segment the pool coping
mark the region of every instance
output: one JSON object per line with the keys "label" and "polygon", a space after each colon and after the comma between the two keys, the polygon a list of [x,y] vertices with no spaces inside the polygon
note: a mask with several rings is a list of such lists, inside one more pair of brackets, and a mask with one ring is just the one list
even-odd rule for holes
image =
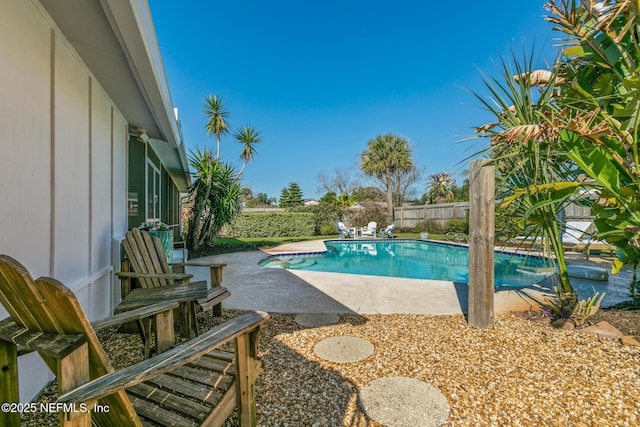
{"label": "pool coping", "polygon": [[[289,313],[414,314],[449,315],[466,313],[468,309],[468,286],[464,284],[438,280],[397,278],[339,273],[264,268],[257,265],[258,261],[276,254],[321,252],[325,248],[323,240],[282,244],[277,247],[256,251],[223,254],[199,259],[197,263],[222,262],[227,264],[223,272],[223,284],[232,294],[223,304],[223,308]],[[536,309],[552,296],[552,290],[541,286],[497,288],[494,294],[494,313]],[[192,280],[208,280],[208,269],[204,267],[188,267],[188,272],[195,275]]]}
{"label": "pool coping", "polygon": [[[455,242],[444,242],[435,240],[423,239],[418,239],[401,238],[397,239],[393,239],[392,242],[409,241],[417,241],[426,242],[438,245],[469,247],[469,245]],[[271,257],[276,256],[314,255],[322,254],[328,251],[326,249],[322,251],[306,251],[285,253],[270,253],[270,249],[265,252],[269,255],[264,258],[265,260]],[[379,243],[388,239],[329,239],[327,240],[321,240],[323,244],[328,242],[357,243]],[[511,254],[516,256],[525,257],[531,257],[549,259],[549,258],[543,255],[527,253],[521,253],[513,250],[503,249],[499,249],[495,248],[493,252]]]}
{"label": "pool coping", "polygon": [[[327,249],[321,251],[312,251],[290,252],[278,253],[270,254],[258,261],[258,265],[262,268],[276,268],[259,265],[273,258],[302,256],[309,255],[322,255],[330,251]],[[463,244],[455,242],[446,242],[424,239],[394,238],[391,242],[423,242],[443,246],[455,246],[468,248],[469,244]],[[494,253],[507,254],[514,256],[525,258],[535,258],[550,261],[548,257],[539,254],[521,253],[510,250],[494,248]],[[338,243],[380,243],[390,239],[334,239],[322,240],[323,244],[329,243],[333,242]],[[531,286],[531,284],[526,285],[494,285],[496,289],[513,289],[526,288]],[[416,280],[425,280],[449,282],[448,280],[424,278],[409,278]],[[355,273],[336,272],[317,270],[311,270],[318,272],[340,274],[355,274]],[[382,276],[362,274],[357,274],[363,276],[372,276],[379,277],[394,278],[394,276]],[[283,270],[308,271],[310,270],[294,268],[296,269],[282,268]],[[549,277],[539,279],[542,281]]]}

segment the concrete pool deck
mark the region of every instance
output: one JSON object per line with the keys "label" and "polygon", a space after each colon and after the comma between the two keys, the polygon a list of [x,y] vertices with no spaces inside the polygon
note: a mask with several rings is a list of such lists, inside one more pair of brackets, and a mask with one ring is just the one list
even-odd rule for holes
{"label": "concrete pool deck", "polygon": [[[369,314],[423,314],[446,315],[468,313],[467,285],[451,282],[309,271],[266,268],[258,266],[258,262],[271,255],[304,252],[320,252],[326,249],[322,240],[285,244],[261,251],[241,252],[217,255],[190,261],[195,262],[222,262],[227,264],[223,273],[223,285],[230,290],[231,296],[222,303],[225,308],[248,310],[260,310],[283,313],[346,313]],[[537,285],[525,288],[498,288],[495,293],[494,310],[496,314],[535,308],[549,296],[550,289]],[[193,267],[187,271],[195,276],[193,280],[207,280],[209,272],[207,268]]]}

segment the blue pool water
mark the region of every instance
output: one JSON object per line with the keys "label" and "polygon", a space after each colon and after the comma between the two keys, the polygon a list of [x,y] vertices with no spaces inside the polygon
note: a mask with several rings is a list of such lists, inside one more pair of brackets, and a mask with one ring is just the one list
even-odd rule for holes
{"label": "blue pool water", "polygon": [[[352,240],[334,240],[325,242],[328,251],[320,253],[289,254],[270,257],[260,263],[262,267],[295,269],[369,275],[440,280],[468,283],[469,260],[467,247],[426,241],[381,239],[364,241]],[[508,253],[496,252],[494,274],[496,286],[526,286],[544,279],[552,274],[553,268],[542,258],[521,256]]]}

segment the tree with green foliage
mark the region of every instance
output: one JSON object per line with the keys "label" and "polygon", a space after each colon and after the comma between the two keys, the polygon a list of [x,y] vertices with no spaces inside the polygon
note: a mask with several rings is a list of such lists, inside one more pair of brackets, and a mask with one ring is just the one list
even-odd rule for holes
{"label": "tree with green foliage", "polygon": [[257,196],[256,194],[248,207],[262,207],[271,206],[274,204],[275,200],[274,198],[268,198],[267,194],[265,193],[258,193]]}
{"label": "tree with green foliage", "polygon": [[240,199],[241,187],[238,181],[236,172],[231,165],[225,164],[213,156],[212,152],[207,149],[201,150],[197,149],[190,153],[190,165],[194,171],[193,176],[194,180],[189,192],[191,207],[187,227],[186,243],[190,250],[196,250],[205,245],[212,245],[217,234],[224,225],[229,223],[239,214],[241,207]]}
{"label": "tree with green foliage", "polygon": [[336,196],[335,200],[338,207],[342,209],[347,209],[353,205],[356,201],[356,200],[354,196],[350,196],[346,194],[341,194],[340,196]]}
{"label": "tree with green foliage", "polygon": [[215,136],[217,143],[217,151],[216,158],[219,159],[221,154],[220,143],[220,137],[226,134],[230,131],[230,125],[228,120],[230,117],[230,113],[225,108],[222,98],[212,94],[209,94],[205,99],[203,103],[205,116],[208,119],[205,127],[208,134]]}
{"label": "tree with green foliage", "polygon": [[634,266],[634,282],[629,286],[633,295],[640,296],[640,285],[635,279],[635,272],[640,261],[640,149],[638,142],[640,123],[640,5],[635,1],[605,1],[579,2],[564,0],[547,2],[546,7],[550,14],[547,18],[563,35],[562,43],[564,48],[561,58],[555,66],[557,90],[554,107],[539,132],[554,134],[564,153],[588,179],[572,182],[575,195],[595,193],[597,197],[584,199],[592,208],[599,237],[617,248],[619,257],[614,263],[614,272],[618,272],[625,263]]}
{"label": "tree with green foliage", "polygon": [[[492,94],[491,101],[483,102],[496,116],[498,121],[480,128],[480,132],[488,132],[491,137],[496,165],[512,179],[511,193],[503,201],[503,206],[520,206],[524,225],[541,225],[547,242],[551,244],[560,268],[560,291],[569,302],[556,308],[577,307],[597,308],[596,295],[585,305],[577,302],[567,276],[557,220],[566,202],[577,201],[591,206],[599,236],[618,248],[619,259],[614,262],[614,273],[626,263],[633,265],[635,270],[640,260],[640,152],[637,139],[640,126],[640,19],[638,2],[622,1],[577,2],[573,0],[551,0],[545,6],[550,15],[546,19],[555,25],[554,29],[562,33],[563,51],[551,70],[534,69],[529,63],[512,71],[505,68],[503,86],[490,77],[485,80]],[[632,293],[639,291],[634,275]],[[531,96],[533,87],[540,88]]]}
{"label": "tree with green foliage", "polygon": [[353,196],[357,202],[385,201],[386,194],[378,188],[373,186],[369,186],[363,187],[361,186],[354,189],[352,193]]}
{"label": "tree with green foliage", "polygon": [[297,183],[293,182],[287,187],[282,189],[279,203],[280,207],[287,208],[301,206],[304,204],[303,199],[303,195],[302,191]]}
{"label": "tree with green foliage", "polygon": [[322,204],[331,205],[335,205],[336,203],[337,196],[335,192],[327,192],[319,199],[319,203]]}
{"label": "tree with green foliage", "polygon": [[564,186],[555,187],[554,183],[573,180],[576,176],[576,169],[561,152],[553,134],[538,134],[536,138],[528,131],[537,129],[546,122],[545,111],[549,112],[553,102],[553,85],[543,86],[541,91],[533,91],[532,79],[512,77],[527,75],[533,70],[531,56],[519,61],[514,52],[512,60],[514,69],[503,58],[501,74],[503,85],[497,79],[483,75],[484,84],[491,94],[489,99],[476,95],[486,108],[494,114],[498,121],[477,128],[479,134],[491,136],[490,154],[494,161],[498,178],[496,199],[503,200],[501,208],[509,208],[520,218],[519,227],[525,235],[535,238],[542,236],[547,244],[546,248],[555,255],[559,271],[560,293],[572,300],[576,298],[568,277],[562,242],[562,234],[557,219],[569,198]]}
{"label": "tree with green foliage", "polygon": [[438,172],[440,173],[431,174],[428,178],[428,190],[427,194],[428,196],[427,201],[429,204],[440,203],[445,203],[453,201],[454,197],[455,179],[447,172]]}
{"label": "tree with green foliage", "polygon": [[387,201],[387,209],[389,217],[393,217],[394,200],[393,196],[394,182],[394,177],[397,172],[409,172],[414,166],[408,139],[392,134],[384,134],[371,139],[368,143],[367,149],[361,153],[361,157],[360,168],[364,174],[377,180],[386,189]]}
{"label": "tree with green foliage", "polygon": [[244,144],[239,158],[244,162],[239,174],[241,176],[248,162],[256,157],[257,153],[254,146],[262,141],[261,133],[249,125],[244,125],[235,132],[233,136],[239,143]]}
{"label": "tree with green foliage", "polygon": [[470,183],[467,177],[463,182],[462,186],[453,185],[452,191],[454,194],[453,202],[465,202],[469,201],[469,185]]}

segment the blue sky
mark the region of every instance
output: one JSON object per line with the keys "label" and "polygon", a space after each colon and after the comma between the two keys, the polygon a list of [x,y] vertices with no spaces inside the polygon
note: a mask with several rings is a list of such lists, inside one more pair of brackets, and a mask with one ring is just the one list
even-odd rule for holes
{"label": "blue sky", "polygon": [[[209,146],[215,151],[215,139],[205,134],[202,100],[210,93],[223,97],[233,127],[249,124],[262,132],[263,141],[257,146],[258,156],[243,173],[243,185],[276,198],[291,181],[300,184],[305,198],[319,198],[317,176],[322,170],[330,174],[334,167],[353,168],[353,177],[367,186],[366,178],[359,176],[357,162],[368,141],[378,135],[391,132],[407,138],[414,148],[414,161],[425,168],[425,180],[416,187],[418,197],[424,192],[427,175],[442,171],[453,172],[461,184],[464,159],[485,144],[459,141],[473,135],[472,128],[492,120],[468,90],[484,93],[479,70],[498,76],[496,63],[512,49],[531,51],[534,44],[538,67],[543,67],[554,58],[554,35],[544,18],[543,1],[496,0],[487,2],[461,0],[453,2],[407,1],[271,1],[149,0],[174,106],[178,107],[187,149]],[[222,158],[240,167],[240,144],[229,135],[222,138]]]}

